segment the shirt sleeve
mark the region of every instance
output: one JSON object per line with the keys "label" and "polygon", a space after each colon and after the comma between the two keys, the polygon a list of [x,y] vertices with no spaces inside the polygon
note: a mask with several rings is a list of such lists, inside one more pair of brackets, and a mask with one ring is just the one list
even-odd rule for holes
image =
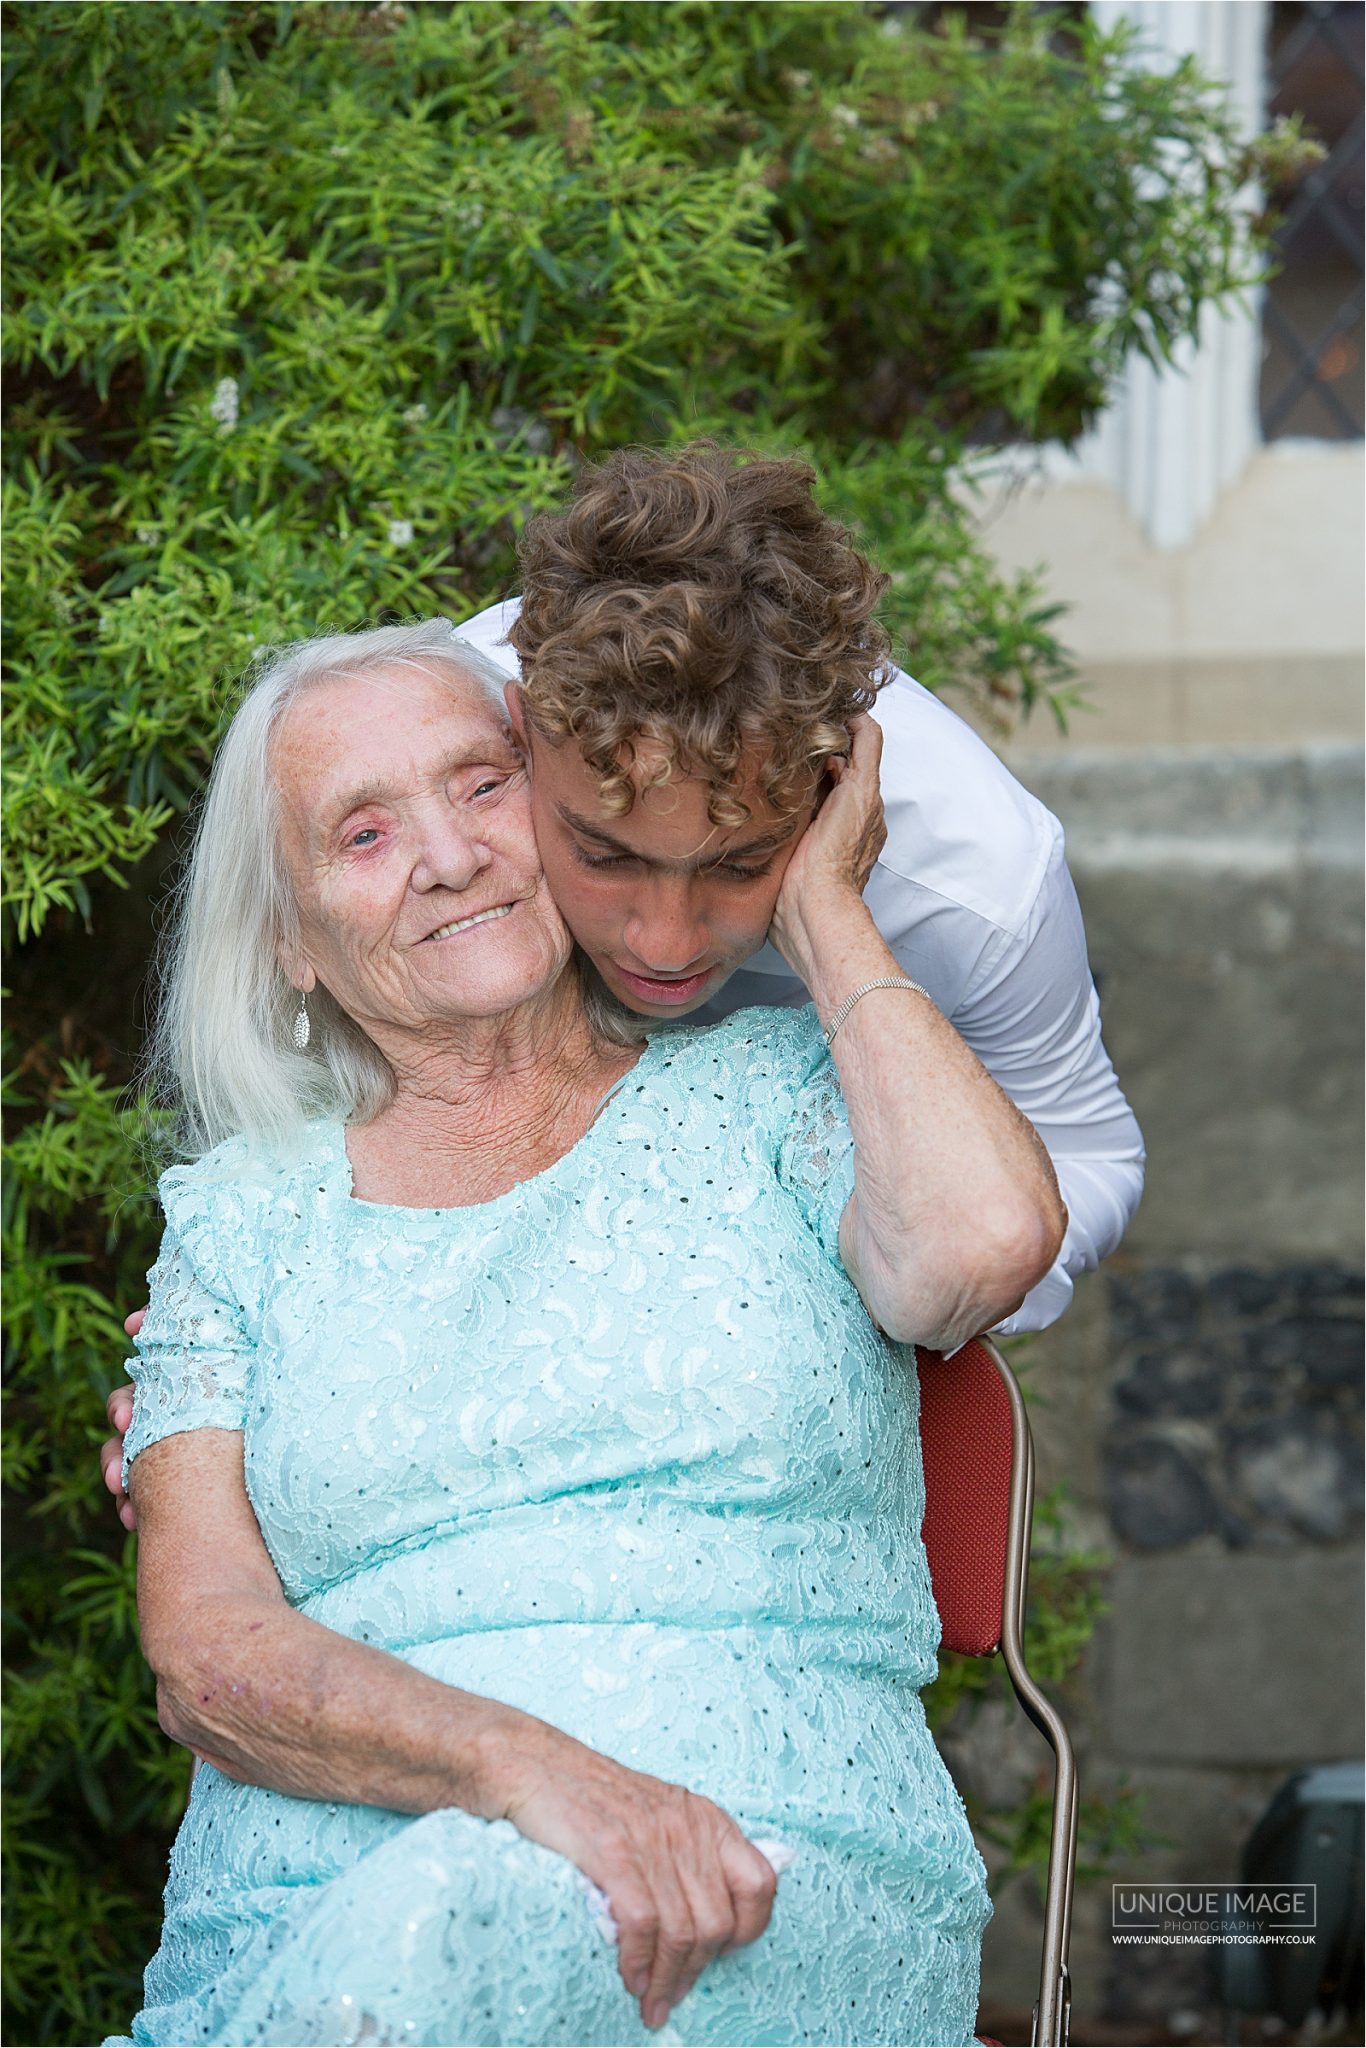
{"label": "shirt sleeve", "polygon": [[134,1418],[124,1440],[123,1483],[126,1490],[130,1466],[143,1449],[169,1436],[204,1427],[235,1431],[243,1429],[254,1349],[247,1336],[241,1308],[229,1298],[222,1277],[205,1269],[208,1264],[202,1244],[192,1249],[173,1224],[168,1222],[157,1261],[149,1275],[150,1301],[129,1365],[135,1387]]}
{"label": "shirt sleeve", "polygon": [[843,1213],[854,1190],[854,1146],[843,1098],[814,1005],[793,1013],[784,1033],[787,1071],[777,1097],[782,1111],[777,1132],[776,1164],[779,1182],[794,1199],[805,1222],[831,1260],[839,1261],[839,1229]]}
{"label": "shirt sleeve", "polygon": [[1081,913],[1059,835],[1025,926],[982,962],[953,1021],[967,1043],[1034,1126],[1052,1159],[1069,1220],[1059,1257],[1018,1310],[998,1327],[1003,1334],[1042,1329],[1058,1318],[1072,1300],[1074,1276],[1099,1264],[1119,1243],[1141,1196],[1145,1155],[1140,1129],[1120,1088],[1102,1040],[1099,1003],[1090,971]]}

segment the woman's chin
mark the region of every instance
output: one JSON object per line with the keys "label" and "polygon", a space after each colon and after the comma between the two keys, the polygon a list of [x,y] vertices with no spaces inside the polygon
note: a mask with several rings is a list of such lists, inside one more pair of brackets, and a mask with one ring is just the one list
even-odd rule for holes
{"label": "woman's chin", "polygon": [[[432,980],[431,1000],[434,1019],[455,1023],[507,1015],[552,994],[563,978],[570,959],[571,948],[567,933],[532,928],[529,920],[514,934],[515,915],[494,925],[478,929],[479,944],[451,961],[449,974]],[[437,941],[443,947],[453,942]]]}

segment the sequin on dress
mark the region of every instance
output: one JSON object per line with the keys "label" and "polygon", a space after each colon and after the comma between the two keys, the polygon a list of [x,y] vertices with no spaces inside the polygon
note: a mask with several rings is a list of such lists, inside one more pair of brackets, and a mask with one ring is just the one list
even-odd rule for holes
{"label": "sequin on dress", "polygon": [[426,1211],[354,1200],[342,1128],[318,1124],[290,1161],[261,1162],[236,1141],[162,1179],[166,1229],[141,1338],[127,1454],[199,1426],[243,1431],[249,1494],[288,1598],[303,1614],[462,1688],[510,1702],[629,1765],[706,1793],[755,1836],[794,1848],[766,1934],[710,1966],[659,2035],[645,2029],[572,1865],[514,1831],[450,1808],[420,1817],[290,1798],[201,1769],[172,1853],[163,1930],[131,2038],[141,2044],[970,2043],[990,1903],[963,1807],[926,1728],[918,1691],[935,1673],[938,1627],[919,1530],[923,1504],[913,1355],[880,1339],[837,1258],[838,1221],[852,1188],[852,1140],[814,1011],[743,1011],[713,1029],[661,1028],[582,1141],[545,1172],[478,1206]]}

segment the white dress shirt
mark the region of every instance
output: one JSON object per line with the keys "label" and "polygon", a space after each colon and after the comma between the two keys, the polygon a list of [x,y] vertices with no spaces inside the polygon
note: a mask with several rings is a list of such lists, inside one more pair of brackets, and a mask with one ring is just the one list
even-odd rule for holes
{"label": "white dress shirt", "polygon": [[[963,720],[907,675],[896,670],[874,708],[884,736],[881,776],[888,840],[864,894],[877,925],[903,971],[924,988],[1038,1132],[1053,1162],[1070,1221],[1057,1261],[1000,1331],[1042,1330],[1070,1305],[1075,1274],[1095,1266],[1117,1246],[1141,1196],[1144,1160],[1143,1139],[1105,1051],[1078,900],[1065,863],[1062,827]],[[751,1003],[792,1005],[807,1000],[801,983],[773,947],[765,946],[694,1016],[709,1022]],[[515,677],[520,672],[515,652],[504,640],[521,601],[513,598],[468,620],[457,633]]]}

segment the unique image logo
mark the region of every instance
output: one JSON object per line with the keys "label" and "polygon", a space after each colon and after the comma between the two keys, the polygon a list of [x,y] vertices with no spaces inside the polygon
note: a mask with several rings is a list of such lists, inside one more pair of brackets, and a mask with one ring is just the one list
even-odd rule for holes
{"label": "unique image logo", "polygon": [[1277,1945],[1310,1938],[1317,1924],[1317,1887],[1313,1884],[1284,1885],[1243,1883],[1190,1884],[1186,1883],[1118,1883],[1112,1885],[1112,1931],[1118,1942],[1181,1945]]}

